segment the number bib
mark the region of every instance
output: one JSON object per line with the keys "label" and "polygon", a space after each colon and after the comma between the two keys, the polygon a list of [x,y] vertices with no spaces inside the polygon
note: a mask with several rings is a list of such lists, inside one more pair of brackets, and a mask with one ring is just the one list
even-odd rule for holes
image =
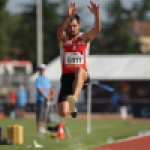
{"label": "number bib", "polygon": [[79,66],[84,64],[84,55],[80,52],[66,52],[65,55],[65,66],[70,67],[75,66]]}
{"label": "number bib", "polygon": [[80,33],[78,37],[76,39],[70,38],[72,37],[67,38],[65,42],[60,43],[61,53],[62,51],[61,55],[62,71],[63,74],[70,73],[75,73],[77,67],[78,68],[84,68],[82,69],[87,70],[87,61],[86,63],[88,48],[89,50],[89,44],[84,42],[83,37],[82,39],[82,34]]}

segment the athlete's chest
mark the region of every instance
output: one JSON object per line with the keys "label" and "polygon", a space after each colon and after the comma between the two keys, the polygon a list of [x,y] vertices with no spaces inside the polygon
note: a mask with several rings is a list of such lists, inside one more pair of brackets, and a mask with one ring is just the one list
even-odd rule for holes
{"label": "athlete's chest", "polygon": [[65,40],[67,41],[63,44],[63,48],[65,52],[84,52],[85,51],[87,47],[87,43],[84,42],[82,38],[78,37],[80,38],[75,39],[77,40],[71,39],[72,38]]}

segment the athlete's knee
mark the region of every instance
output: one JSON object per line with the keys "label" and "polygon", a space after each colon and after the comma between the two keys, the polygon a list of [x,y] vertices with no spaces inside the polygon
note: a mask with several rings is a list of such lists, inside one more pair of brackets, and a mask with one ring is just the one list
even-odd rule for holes
{"label": "athlete's knee", "polygon": [[64,112],[59,112],[60,117],[65,118],[66,117],[68,113]]}
{"label": "athlete's knee", "polygon": [[58,107],[59,105],[58,109],[59,107],[59,115],[62,117],[66,117],[68,114],[69,108],[69,104],[65,101],[60,103],[59,103]]}
{"label": "athlete's knee", "polygon": [[78,78],[81,77],[83,77],[85,80],[87,76],[87,72],[81,67],[77,67],[79,68],[76,68],[76,72],[75,73]]}

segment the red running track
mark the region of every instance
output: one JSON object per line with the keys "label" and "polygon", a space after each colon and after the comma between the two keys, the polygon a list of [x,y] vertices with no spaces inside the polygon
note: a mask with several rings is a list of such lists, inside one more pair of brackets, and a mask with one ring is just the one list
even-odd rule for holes
{"label": "red running track", "polygon": [[150,150],[150,136],[145,136],[143,137],[139,137],[134,139],[130,139],[123,141],[118,142],[106,145],[104,145],[102,146],[89,149],[90,150]]}

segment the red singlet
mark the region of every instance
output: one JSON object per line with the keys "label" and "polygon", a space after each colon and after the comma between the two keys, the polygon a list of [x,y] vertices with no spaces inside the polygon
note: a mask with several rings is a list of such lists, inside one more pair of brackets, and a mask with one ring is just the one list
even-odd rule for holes
{"label": "red singlet", "polygon": [[89,43],[86,43],[84,42],[82,36],[81,38],[82,33],[79,33],[79,35],[76,40],[73,40],[73,38],[68,38],[65,43],[60,43],[60,51],[62,70],[62,74],[70,73],[74,73],[76,69],[76,67],[81,67],[85,70],[87,70],[87,56],[89,47]]}

